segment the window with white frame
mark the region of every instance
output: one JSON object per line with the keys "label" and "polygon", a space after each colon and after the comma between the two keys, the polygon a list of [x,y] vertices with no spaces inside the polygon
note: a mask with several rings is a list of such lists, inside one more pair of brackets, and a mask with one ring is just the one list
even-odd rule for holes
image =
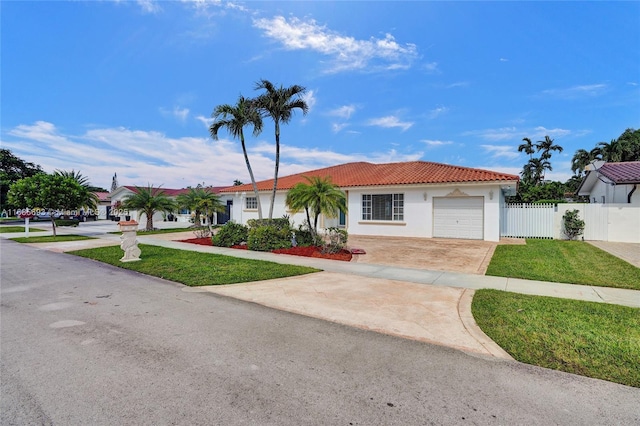
{"label": "window with white frame", "polygon": [[404,221],[404,194],[398,193],[400,194],[362,194],[362,220],[369,220]]}
{"label": "window with white frame", "polygon": [[255,197],[246,197],[245,202],[245,208],[248,209],[257,209],[258,207],[257,202],[257,198]]}

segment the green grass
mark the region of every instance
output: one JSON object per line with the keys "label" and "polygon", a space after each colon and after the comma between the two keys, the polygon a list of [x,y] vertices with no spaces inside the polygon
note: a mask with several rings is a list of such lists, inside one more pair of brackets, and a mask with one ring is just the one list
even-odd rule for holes
{"label": "green grass", "polygon": [[[143,229],[139,228],[137,232],[138,235],[146,235],[161,234],[181,232],[186,232],[193,231],[193,229],[191,228],[173,228],[161,229],[157,229],[150,231],[146,231]],[[113,232],[109,232],[109,234],[114,234],[119,235],[122,233],[119,231],[115,231]]]}
{"label": "green grass", "polygon": [[182,283],[188,286],[200,286],[230,284],[266,280],[306,274],[320,271],[318,269],[300,266],[278,264],[278,263],[232,257],[214,254],[180,250],[140,244],[139,247],[142,252],[140,261],[123,263],[118,260],[123,257],[123,252],[118,246],[89,249],[70,252],[68,253],[89,258],[123,268]]}
{"label": "green grass", "polygon": [[488,275],[565,283],[579,284],[640,290],[640,269],[622,260],[587,243],[578,241],[544,240],[527,239],[526,245],[501,245],[497,246],[486,273]]}
{"label": "green grass", "polygon": [[[3,226],[1,227],[0,228],[0,233],[14,233],[25,232],[25,227],[23,226]],[[43,232],[47,230],[36,228],[30,227],[29,226],[30,232]]]}
{"label": "green grass", "polygon": [[55,236],[52,235],[48,236],[23,237],[11,238],[11,240],[21,243],[39,243],[58,242],[62,242],[84,240],[94,239],[96,238],[80,235],[59,235]]}
{"label": "green grass", "polygon": [[492,339],[517,360],[526,363],[636,387],[640,387],[640,309],[622,306],[538,296],[523,295],[495,290],[479,290],[475,294],[472,304],[472,312],[478,325]]}

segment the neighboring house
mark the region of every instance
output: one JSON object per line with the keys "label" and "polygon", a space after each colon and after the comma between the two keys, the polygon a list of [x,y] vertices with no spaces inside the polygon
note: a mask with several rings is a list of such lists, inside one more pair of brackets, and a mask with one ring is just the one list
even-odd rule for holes
{"label": "neighboring house", "polygon": [[[128,195],[136,193],[136,186],[120,186],[110,194],[110,204],[108,207],[107,218],[115,213],[115,217],[120,217],[123,221],[127,212],[130,219],[141,222],[141,214],[137,211],[129,211],[125,212],[121,211],[120,205]],[[190,209],[180,209],[172,214],[177,222],[189,222],[192,218]],[[169,197],[174,199],[179,195],[188,192],[188,188],[177,189],[159,188]],[[156,212],[153,218],[154,222],[166,220],[167,215],[163,212]],[[211,191],[217,194],[225,187],[208,187]]]}
{"label": "neighboring house", "polygon": [[[335,219],[321,218],[320,227],[344,227],[350,234],[363,235],[415,237],[429,238],[434,237],[498,241],[500,237],[500,213],[506,195],[515,195],[519,179],[518,175],[430,162],[416,161],[399,163],[375,164],[364,162],[350,163],[306,172],[279,178],[273,217],[291,216],[296,226],[302,224],[305,218],[304,213],[292,214],[285,206],[286,192],[299,182],[307,183],[305,176],[330,177],[333,183],[343,190],[347,198],[348,212]],[[240,186],[228,187],[220,190],[220,195],[227,204],[230,218],[239,223],[245,223],[250,219],[257,218],[257,203],[251,183]],[[273,180],[257,182],[264,218],[268,214]]]}
{"label": "neighboring house", "polygon": [[578,195],[585,196],[589,198],[590,203],[596,203],[607,204],[611,203],[626,204],[640,206],[640,190],[637,189],[640,184],[640,161],[630,162],[608,163],[601,161],[597,161],[585,168],[587,172],[578,189]]}
{"label": "neighboring house", "polygon": [[97,215],[97,219],[107,219],[108,217],[107,211],[109,206],[111,205],[110,194],[109,192],[93,192],[98,198]]}

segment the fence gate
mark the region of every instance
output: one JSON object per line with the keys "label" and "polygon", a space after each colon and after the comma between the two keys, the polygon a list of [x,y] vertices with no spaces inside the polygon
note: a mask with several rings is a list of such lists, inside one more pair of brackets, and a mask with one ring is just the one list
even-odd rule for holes
{"label": "fence gate", "polygon": [[502,208],[501,229],[500,236],[514,238],[543,238],[554,239],[554,217],[555,209],[554,204],[507,204]]}

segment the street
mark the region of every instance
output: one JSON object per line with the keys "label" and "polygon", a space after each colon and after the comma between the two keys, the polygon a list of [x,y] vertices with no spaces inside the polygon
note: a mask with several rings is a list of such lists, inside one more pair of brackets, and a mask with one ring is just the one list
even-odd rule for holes
{"label": "street", "polygon": [[640,424],[640,389],[507,361],[475,357],[456,350],[375,333],[275,310],[228,298],[69,255],[40,250],[2,239],[0,243],[1,269],[0,353],[1,361],[0,424],[127,425],[234,425],[238,424],[281,425],[561,424]]}

